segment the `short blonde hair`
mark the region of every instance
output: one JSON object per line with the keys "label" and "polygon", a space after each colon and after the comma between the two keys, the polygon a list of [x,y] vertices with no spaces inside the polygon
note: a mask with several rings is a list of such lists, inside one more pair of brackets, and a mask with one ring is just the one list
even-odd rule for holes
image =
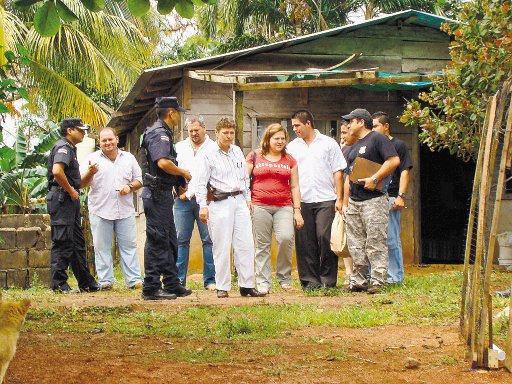
{"label": "short blonde hair", "polygon": [[[261,154],[264,155],[268,154],[270,147],[270,140],[272,136],[279,132],[284,132],[286,142],[288,142],[289,138],[287,130],[279,123],[274,123],[269,125],[264,132],[261,142],[260,147],[261,145]],[[282,153],[286,153],[286,148],[283,148]]]}
{"label": "short blonde hair", "polygon": [[236,126],[233,120],[230,119],[226,117],[222,118],[221,118],[216,125],[215,129],[217,133],[218,132],[222,129],[235,129],[236,131]]}

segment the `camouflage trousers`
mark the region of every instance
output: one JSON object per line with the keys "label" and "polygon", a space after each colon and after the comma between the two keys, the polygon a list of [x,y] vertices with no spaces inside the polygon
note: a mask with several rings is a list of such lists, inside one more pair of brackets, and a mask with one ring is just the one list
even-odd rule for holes
{"label": "camouflage trousers", "polygon": [[[367,289],[369,285],[384,285],[387,277],[388,261],[387,233],[388,223],[388,199],[387,194],[380,197],[374,198],[364,201],[355,201],[350,198],[346,218],[346,225],[347,243],[350,254],[353,260],[353,272],[350,277],[350,286],[357,288]],[[368,283],[368,275],[370,269],[370,280]]]}

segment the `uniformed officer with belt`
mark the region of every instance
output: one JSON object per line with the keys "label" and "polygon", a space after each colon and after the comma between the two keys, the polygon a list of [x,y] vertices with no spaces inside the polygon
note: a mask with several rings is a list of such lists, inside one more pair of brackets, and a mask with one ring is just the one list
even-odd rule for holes
{"label": "uniformed officer with belt", "polygon": [[51,218],[51,237],[52,241],[51,260],[51,286],[54,291],[64,293],[78,293],[71,289],[67,282],[67,275],[66,270],[70,266],[77,280],[80,291],[85,292],[99,291],[101,287],[87,269],[86,258],[85,238],[81,225],[80,203],[78,190],[85,186],[97,169],[95,165],[90,165],[86,173],[81,178],[76,151],[76,144],[82,142],[87,129],[79,118],[67,118],[62,121],[61,126],[62,139],[58,141],[52,149],[48,161],[48,177],[49,191],[46,199],[48,212]]}
{"label": "uniformed officer with belt", "polygon": [[142,192],[142,196],[146,221],[146,242],[144,252],[144,260],[145,274],[142,298],[146,300],[163,300],[190,295],[192,291],[180,285],[176,264],[177,250],[177,237],[173,214],[174,199],[172,193],[173,187],[178,187],[180,180],[187,181],[191,179],[190,171],[176,166],[176,152],[174,148],[172,127],[179,123],[180,113],[186,111],[178,103],[176,97],[158,97],[155,103],[158,120],[150,127],[146,128],[141,139],[142,164],[145,186]]}

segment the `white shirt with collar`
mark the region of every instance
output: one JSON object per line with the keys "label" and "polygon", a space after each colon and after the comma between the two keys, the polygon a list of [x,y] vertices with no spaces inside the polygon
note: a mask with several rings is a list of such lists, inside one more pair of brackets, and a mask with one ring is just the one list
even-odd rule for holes
{"label": "white shirt with collar", "polygon": [[231,192],[242,191],[244,197],[246,201],[250,201],[251,197],[249,187],[249,176],[247,171],[245,158],[241,149],[237,146],[231,144],[227,152],[222,151],[215,142],[215,150],[210,151],[203,156],[201,161],[197,170],[197,180],[195,186],[195,193],[197,202],[201,208],[207,207],[206,195],[208,182],[213,187],[220,192]]}
{"label": "white shirt with collar", "polygon": [[190,171],[192,178],[188,185],[187,191],[185,194],[190,201],[195,195],[197,169],[202,160],[202,157],[207,153],[218,148],[215,142],[206,135],[205,140],[197,150],[194,150],[190,138],[181,141],[176,144],[177,160],[178,166]]}
{"label": "white shirt with collar", "polygon": [[289,143],[286,148],[287,152],[293,156],[296,160],[298,165],[299,181],[301,196],[301,201],[305,203],[314,203],[335,200],[336,196],[334,173],[347,167],[346,161],[337,142],[333,139],[321,133],[315,129],[315,138],[309,145],[301,138],[296,138]]}
{"label": "white shirt with collar", "polygon": [[[140,167],[135,158],[131,153],[118,149],[118,155],[114,161],[110,160],[101,150],[96,151],[88,156],[88,160],[93,164],[98,164],[98,171],[92,178],[88,195],[88,206],[89,212],[107,220],[117,220],[129,217],[135,213],[133,198],[133,192],[122,196],[118,190],[121,185],[128,185],[132,180],[137,180],[142,183],[142,172]],[[84,164],[88,164],[87,160]]]}

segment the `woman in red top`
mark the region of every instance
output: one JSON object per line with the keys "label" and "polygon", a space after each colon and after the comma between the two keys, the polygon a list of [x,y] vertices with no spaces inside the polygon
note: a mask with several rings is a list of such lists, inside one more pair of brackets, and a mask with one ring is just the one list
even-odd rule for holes
{"label": "woman in red top", "polygon": [[271,257],[270,252],[272,236],[272,231],[274,231],[278,247],[278,251],[276,263],[276,276],[278,281],[283,289],[291,289],[292,258],[294,239],[294,228],[301,229],[304,223],[300,209],[300,195],[297,164],[295,159],[287,153],[285,147],[288,141],[288,135],[286,129],[279,124],[272,124],[265,130],[261,143],[261,149],[249,153],[246,159],[249,174],[253,176],[253,181],[251,190],[253,231],[255,240],[255,277],[258,291],[269,293],[272,283]]}

